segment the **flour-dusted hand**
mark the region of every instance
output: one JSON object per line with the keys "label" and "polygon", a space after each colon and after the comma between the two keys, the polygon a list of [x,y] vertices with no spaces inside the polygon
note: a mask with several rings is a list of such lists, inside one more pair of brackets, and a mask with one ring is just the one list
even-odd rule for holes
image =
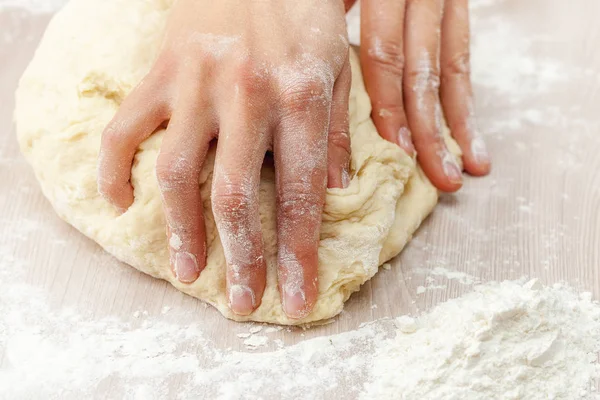
{"label": "flour-dusted hand", "polygon": [[313,0],[301,1],[179,0],[174,6],[160,55],[148,75],[125,101],[102,135],[98,180],[100,193],[122,211],[126,211],[134,199],[130,178],[133,158],[138,146],[160,126],[168,121],[156,169],[167,219],[172,268],[177,278],[184,283],[195,282],[206,264],[206,243],[199,175],[211,141],[218,138],[212,190],[212,207],[227,263],[227,291],[232,312],[247,316],[260,305],[266,282],[266,273],[259,210],[259,179],[265,152],[272,148],[275,159],[278,208],[277,215],[279,284],[284,310],[290,318],[302,318],[311,311],[318,294],[317,275],[319,234],[326,187],[344,187],[349,181],[348,99],[351,77],[343,1],[337,0]]}
{"label": "flour-dusted hand", "polygon": [[416,147],[419,162],[433,184],[443,191],[455,191],[462,186],[462,172],[444,142],[442,132],[444,115],[454,137],[463,151],[463,160],[466,171],[474,175],[486,175],[490,170],[490,159],[484,142],[478,131],[474,113],[472,90],[469,72],[469,33],[468,0],[361,0],[361,57],[366,87],[373,104],[372,117],[382,137],[397,144],[413,155]]}

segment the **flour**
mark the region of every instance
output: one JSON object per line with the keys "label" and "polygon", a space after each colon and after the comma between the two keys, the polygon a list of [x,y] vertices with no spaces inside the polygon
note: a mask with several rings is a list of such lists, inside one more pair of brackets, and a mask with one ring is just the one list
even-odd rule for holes
{"label": "flour", "polygon": [[244,339],[244,344],[248,350],[254,350],[258,348],[259,347],[268,345],[269,339],[267,336],[261,335],[252,335],[245,340]]}
{"label": "flour", "polygon": [[0,249],[0,398],[49,398],[74,399],[92,395],[104,381],[119,382],[111,390],[111,396],[144,399],[175,397],[187,398],[201,392],[213,399],[268,398],[303,398],[324,399],[336,395],[351,398],[435,399],[459,397],[463,399],[525,398],[531,399],[592,397],[591,389],[600,372],[596,359],[600,346],[600,304],[592,302],[590,293],[578,294],[565,286],[544,287],[535,281],[510,281],[477,286],[472,293],[446,303],[419,317],[410,316],[374,321],[354,331],[308,340],[287,348],[279,338],[272,341],[280,350],[260,353],[271,341],[265,334],[280,332],[280,327],[249,326],[247,333],[238,335],[250,353],[219,349],[205,333],[202,321],[182,324],[170,323],[142,312],[134,323],[111,318],[85,317],[67,309],[56,312],[49,308],[43,292],[20,282],[29,266],[26,261],[12,258],[8,247]]}
{"label": "flour", "polygon": [[68,0],[0,0],[0,11],[5,8],[14,8],[23,9],[30,12],[35,13],[52,13],[58,11]]}
{"label": "flour", "polygon": [[598,394],[597,381],[600,371],[597,359],[600,348],[600,305],[589,301],[589,294],[579,294],[559,285],[546,289],[534,280],[529,282],[507,282],[480,286],[473,292],[461,298],[443,304],[416,320],[416,327],[404,328],[410,321],[403,317],[397,319],[399,330],[394,337],[378,344],[378,351],[374,356],[371,371],[373,380],[367,384],[364,398],[417,399],[507,399],[590,398]]}
{"label": "flour", "polygon": [[483,20],[473,19],[473,30],[478,33],[472,37],[472,79],[474,83],[493,90],[499,94],[510,95],[510,101],[514,103],[534,94],[540,94],[550,91],[556,83],[566,82],[569,78],[565,71],[569,67],[558,59],[546,57],[534,57],[531,53],[531,49],[536,43],[552,41],[550,37],[525,35],[521,33],[517,25],[503,16],[496,16]]}
{"label": "flour", "polygon": [[264,328],[261,326],[253,326],[249,328],[249,331],[251,334],[255,334],[261,331]]}
{"label": "flour", "polygon": [[[600,305],[591,301],[590,293],[579,294],[564,286],[543,287],[538,281],[514,281],[476,286],[472,293],[443,304],[425,314],[379,320],[343,334],[308,340],[286,347],[281,339],[272,339],[266,334],[277,334],[289,341],[303,339],[289,328],[249,325],[246,333],[230,334],[251,353],[218,348],[203,321],[188,319],[186,323],[168,322],[167,316],[149,316],[147,311],[134,311],[134,321],[81,315],[70,309],[52,310],[44,291],[22,283],[34,269],[25,258],[14,258],[14,249],[0,241],[0,399],[41,398],[79,399],[97,397],[99,387],[110,388],[110,398],[150,399],[203,397],[214,399],[267,398],[324,398],[495,399],[597,398],[600,373],[597,363],[600,346]],[[478,34],[474,41],[474,80],[495,98],[505,82],[513,86],[509,64],[522,60],[521,73],[533,79],[529,68],[545,64],[539,83],[526,85],[509,97],[523,103],[531,93],[543,93],[562,80],[555,72],[565,67],[551,60],[533,60],[523,45],[537,39],[522,37],[514,40],[509,21],[498,19],[483,28],[483,21],[474,20]],[[570,152],[558,159],[565,168],[575,165],[574,135],[583,137],[587,121],[574,119],[557,108],[533,109],[513,107],[514,119],[494,119],[514,130],[531,123],[573,127],[565,148]],[[440,279],[471,286],[480,283],[477,278],[444,261],[440,249],[427,249],[427,267],[413,272],[427,275],[425,290],[433,289]],[[486,227],[486,231],[467,230],[469,236],[481,238],[501,232],[506,238],[530,232],[533,228],[521,222],[505,227]],[[566,228],[550,222],[538,225],[542,247],[555,250]],[[23,220],[12,224],[7,231],[20,240],[27,240],[42,227],[37,221]],[[61,1],[0,0],[0,9],[8,4],[42,12]],[[504,54],[503,66],[497,74],[482,58],[498,59],[495,49],[505,46],[497,42],[518,43]],[[533,214],[542,212],[524,197],[515,201],[519,213]],[[497,248],[507,265],[516,264],[512,248]],[[502,199],[508,180],[490,189],[490,195]],[[491,6],[492,0],[471,1],[479,7]],[[68,240],[53,239],[52,243],[68,248]],[[536,144],[526,142],[522,151],[526,152]],[[280,350],[265,352],[271,343]],[[176,313],[165,305],[161,313]],[[468,259],[463,267],[482,260]],[[553,262],[554,253],[549,253],[547,262]],[[493,40],[494,30],[503,34]],[[361,248],[347,251],[365,252]]]}
{"label": "flour", "polygon": [[[415,268],[414,272],[418,274],[427,274],[433,276],[447,279],[449,281],[456,281],[464,285],[471,285],[475,283],[479,283],[479,280],[475,277],[471,275],[464,272],[458,271],[450,270],[444,267],[436,267],[432,269],[419,268]],[[427,278],[428,284],[432,284],[433,280],[428,276]]]}

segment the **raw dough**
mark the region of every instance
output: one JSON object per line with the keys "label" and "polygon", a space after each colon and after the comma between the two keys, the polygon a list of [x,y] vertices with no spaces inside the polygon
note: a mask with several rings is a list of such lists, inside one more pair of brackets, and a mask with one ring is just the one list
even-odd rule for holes
{"label": "raw dough", "polygon": [[[210,155],[200,179],[206,217],[208,249],[207,266],[195,284],[185,285],[176,281],[170,270],[164,218],[154,168],[163,133],[157,133],[143,143],[135,158],[132,181],[135,191],[135,203],[122,217],[97,193],[96,166],[101,133],[123,99],[148,71],[156,55],[172,0],[72,0],[51,22],[35,56],[21,80],[16,97],[16,119],[18,136],[22,151],[33,167],[44,193],[61,217],[119,259],[148,274],[168,281],[178,289],[213,305],[226,317],[237,320],[250,320],[284,324],[298,324],[330,318],[342,310],[344,301],[377,272],[378,266],[398,254],[436,203],[438,194],[412,159],[394,145],[380,138],[370,118],[370,102],[364,87],[357,57],[352,51],[353,82],[350,102],[353,179],[348,189],[329,189],[325,206],[319,251],[319,298],[313,312],[302,320],[289,320],[282,311],[276,281],[276,250],[274,176],[272,165],[264,165],[260,190],[261,212],[268,269],[267,286],[260,308],[248,317],[235,316],[228,308],[225,293],[225,261],[210,208],[210,189],[214,152]],[[458,154],[456,143],[449,141],[454,153]]]}

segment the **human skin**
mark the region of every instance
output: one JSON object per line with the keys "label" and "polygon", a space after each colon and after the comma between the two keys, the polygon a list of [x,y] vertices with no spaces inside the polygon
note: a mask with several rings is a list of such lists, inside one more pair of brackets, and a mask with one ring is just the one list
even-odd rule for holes
{"label": "human skin", "polygon": [[[253,1],[229,0],[179,0],[174,4],[160,53],[149,73],[122,104],[102,135],[98,179],[99,192],[123,213],[134,202],[133,189],[130,181],[133,158],[140,143],[162,126],[167,126],[156,167],[166,217],[173,274],[183,283],[193,283],[206,265],[206,236],[198,178],[211,141],[218,139],[211,195],[212,208],[227,263],[227,290],[230,308],[238,315],[249,315],[259,306],[267,282],[258,200],[261,165],[267,150],[274,152],[277,194],[278,280],[284,311],[289,318],[303,318],[311,312],[318,294],[317,274],[319,233],[326,188],[344,188],[350,181],[349,161],[348,104],[351,76],[344,11],[354,2],[338,0],[275,0]],[[367,89],[373,101],[373,119],[381,135],[417,156],[429,178],[440,190],[455,191],[461,186],[462,173],[441,139],[441,107],[463,152],[466,171],[477,175],[489,172],[489,158],[475,128],[469,77],[456,69],[456,59],[464,65],[464,45],[468,46],[468,24],[453,28],[466,1],[455,1],[459,10],[446,17],[439,1],[364,0],[363,4],[361,57]],[[455,69],[439,68],[438,52],[441,58]],[[452,39],[440,41],[440,31]]]}
{"label": "human skin", "polygon": [[[443,116],[447,122],[451,132],[463,152],[463,162],[465,170],[472,175],[479,176],[488,174],[491,167],[490,158],[476,122],[470,74],[469,45],[469,19],[468,0],[361,0],[361,42],[360,55],[366,88],[373,105],[372,118],[381,136],[405,149],[412,154],[416,151],[419,163],[430,180],[439,190],[453,192],[462,187],[462,172],[447,148],[442,135]],[[347,8],[355,1],[347,1]]]}

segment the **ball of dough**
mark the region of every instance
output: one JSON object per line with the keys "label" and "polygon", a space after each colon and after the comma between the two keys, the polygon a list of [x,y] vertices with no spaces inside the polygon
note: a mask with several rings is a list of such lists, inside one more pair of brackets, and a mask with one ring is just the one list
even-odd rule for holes
{"label": "ball of dough", "polygon": [[58,215],[119,259],[147,274],[168,281],[179,290],[213,305],[227,318],[283,324],[301,324],[333,317],[341,311],[346,300],[377,272],[379,265],[398,254],[437,202],[437,192],[412,159],[396,146],[380,138],[370,118],[370,102],[365,90],[356,53],[351,54],[353,77],[350,101],[350,126],[352,146],[352,180],[348,189],[329,189],[324,210],[319,251],[319,297],[313,312],[302,320],[288,320],[282,309],[277,286],[274,171],[272,164],[264,163],[260,188],[260,210],[268,269],[266,289],[260,307],[250,316],[237,316],[229,310],[225,293],[225,259],[211,210],[210,193],[214,156],[214,148],[209,154],[199,181],[202,193],[207,232],[207,266],[194,284],[183,284],[177,281],[170,270],[165,223],[154,166],[164,133],[157,132],[142,144],[135,157],[132,173],[135,201],[128,211],[121,215],[97,193],[96,172],[101,133],[127,95],[146,74],[155,59],[170,10],[171,0],[72,0],[51,22],[31,63],[22,77],[16,96],[16,119],[18,137],[22,151],[33,168],[45,195],[52,204]]}

